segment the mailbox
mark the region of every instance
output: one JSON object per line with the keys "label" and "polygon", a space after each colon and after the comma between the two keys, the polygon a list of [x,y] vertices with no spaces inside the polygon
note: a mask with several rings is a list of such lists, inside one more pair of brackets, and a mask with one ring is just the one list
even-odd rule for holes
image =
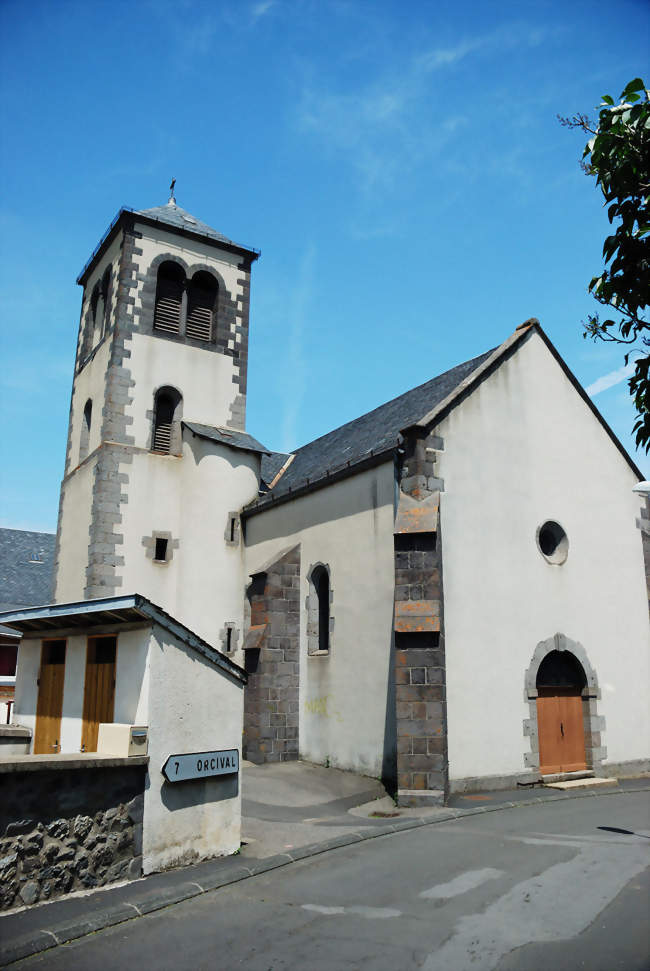
{"label": "mailbox", "polygon": [[135,726],[119,723],[101,723],[99,727],[97,752],[101,754],[123,757],[146,755],[148,747],[148,726]]}

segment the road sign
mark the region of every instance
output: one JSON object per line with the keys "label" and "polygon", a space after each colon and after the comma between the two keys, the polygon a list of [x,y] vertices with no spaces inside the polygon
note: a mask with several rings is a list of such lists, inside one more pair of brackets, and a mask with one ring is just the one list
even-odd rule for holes
{"label": "road sign", "polygon": [[169,783],[237,773],[239,769],[239,754],[237,750],[224,750],[170,755],[161,770]]}

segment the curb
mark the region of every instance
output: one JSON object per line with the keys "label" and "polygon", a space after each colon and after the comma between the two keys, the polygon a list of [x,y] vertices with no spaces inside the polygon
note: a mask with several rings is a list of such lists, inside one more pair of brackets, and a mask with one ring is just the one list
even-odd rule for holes
{"label": "curb", "polygon": [[34,931],[0,947],[0,967],[4,968],[21,960],[96,932],[165,908],[203,894],[300,861],[343,847],[453,820],[511,809],[522,808],[553,802],[650,791],[649,785],[623,789],[614,786],[610,789],[585,792],[564,792],[543,797],[507,802],[492,806],[481,806],[458,809],[451,808],[434,818],[410,817],[364,832],[353,832],[321,842],[311,844],[256,861],[251,861],[251,865],[238,863],[235,867],[224,865],[225,860],[235,861],[234,857],[222,858],[217,862],[213,873],[202,873],[199,880],[189,880],[172,888],[151,891],[144,886],[142,895],[129,902],[118,903],[82,918],[62,922],[53,928]]}

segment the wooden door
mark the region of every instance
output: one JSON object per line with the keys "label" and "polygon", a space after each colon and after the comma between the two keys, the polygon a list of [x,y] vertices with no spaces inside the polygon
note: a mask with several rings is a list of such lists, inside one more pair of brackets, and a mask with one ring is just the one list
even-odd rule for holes
{"label": "wooden door", "polygon": [[582,698],[577,689],[556,687],[540,688],[537,702],[540,773],[545,774],[564,772],[581,771],[586,769],[586,758],[583,721]]}
{"label": "wooden door", "polygon": [[88,637],[82,729],[81,751],[92,752],[97,750],[99,723],[109,723],[113,721],[117,638],[114,636]]}
{"label": "wooden door", "polygon": [[65,667],[66,640],[44,640],[42,644],[38,686],[38,693],[34,747],[34,754],[54,754],[60,751],[60,736]]}

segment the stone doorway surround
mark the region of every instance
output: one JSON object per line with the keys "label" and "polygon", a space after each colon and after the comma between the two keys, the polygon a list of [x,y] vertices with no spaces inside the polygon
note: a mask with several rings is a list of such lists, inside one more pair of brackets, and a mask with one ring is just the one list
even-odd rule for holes
{"label": "stone doorway surround", "polygon": [[524,700],[529,704],[529,717],[523,720],[523,734],[530,740],[530,752],[524,753],[524,762],[527,768],[539,774],[540,769],[537,709],[537,675],[544,658],[553,651],[567,651],[574,655],[582,667],[585,674],[586,682],[582,692],[583,722],[585,741],[586,762],[588,770],[598,772],[602,770],[602,763],[607,755],[607,750],[602,744],[602,734],[605,730],[605,718],[597,713],[597,702],[601,696],[596,673],[589,661],[584,646],[561,633],[557,633],[551,637],[538,643],[525,676]]}

